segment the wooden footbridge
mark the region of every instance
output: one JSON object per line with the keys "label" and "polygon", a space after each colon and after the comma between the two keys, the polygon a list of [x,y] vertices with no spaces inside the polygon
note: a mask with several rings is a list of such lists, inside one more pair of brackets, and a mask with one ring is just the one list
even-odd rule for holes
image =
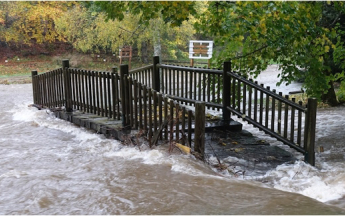
{"label": "wooden footbridge", "polygon": [[231,115],[237,116],[304,155],[305,161],[313,165],[315,164],[315,155],[314,151],[317,101],[314,97],[308,99],[308,104],[304,105],[300,102],[296,103],[294,98],[290,99],[264,85],[245,78],[231,69],[231,62],[224,62],[223,70],[207,69],[169,65],[159,63],[159,57],[153,57],[153,64],[128,71],[128,65],[121,65],[119,71],[114,67],[111,72],[103,72],[70,68],[68,60],[63,60],[62,68],[37,75],[37,71],[32,71],[33,95],[35,107],[46,107],[54,111],[56,116],[87,128],[93,129],[100,133],[122,140],[133,130],[140,131],[140,134],[146,138],[151,146],[156,145],[159,140],[175,141],[192,148],[203,156],[205,151],[205,133],[208,129],[204,109],[217,110],[222,113],[222,119],[214,124],[220,128],[229,128],[235,131],[241,131],[242,125],[232,120]]}

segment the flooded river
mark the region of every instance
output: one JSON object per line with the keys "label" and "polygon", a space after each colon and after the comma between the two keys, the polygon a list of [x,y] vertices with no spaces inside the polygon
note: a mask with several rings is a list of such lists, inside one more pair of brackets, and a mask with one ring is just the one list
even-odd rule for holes
{"label": "flooded river", "polygon": [[[127,147],[114,140],[104,138],[103,136],[55,118],[45,110],[40,110],[27,106],[32,103],[32,88],[30,84],[0,86],[0,214],[345,214],[344,137],[342,125],[345,120],[344,108],[331,108],[318,111],[317,145],[324,145],[325,152],[317,154],[316,169],[302,162],[288,165],[282,165],[262,176],[244,176],[236,177],[218,173],[207,165],[189,156],[177,154],[169,154],[167,146],[161,146],[154,149]],[[245,129],[277,145],[281,145],[247,125],[243,125]],[[332,140],[334,133],[338,138]]]}

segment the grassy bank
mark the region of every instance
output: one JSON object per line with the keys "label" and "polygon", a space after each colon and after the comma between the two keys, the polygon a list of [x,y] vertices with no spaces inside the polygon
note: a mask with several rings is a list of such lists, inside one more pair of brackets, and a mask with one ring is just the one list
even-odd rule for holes
{"label": "grassy bank", "polygon": [[[16,56],[10,59],[5,60],[0,62],[0,84],[27,83],[31,83],[31,71],[36,70],[39,74],[59,68],[61,68],[63,59],[68,59],[70,62],[70,67],[77,68],[99,71],[111,71],[112,67],[120,65],[118,57],[114,57],[110,55],[86,54],[75,53],[71,54],[68,53],[55,56],[50,56],[42,55],[26,57],[20,57]],[[151,61],[146,64],[142,63],[138,58],[134,57],[131,62],[131,68],[137,68],[151,63]],[[195,67],[205,67],[208,60],[199,60],[195,62]],[[167,62],[170,64],[176,64],[180,65],[189,66],[189,61],[185,59],[178,62],[180,63],[172,62]],[[121,64],[130,64],[126,58]]]}

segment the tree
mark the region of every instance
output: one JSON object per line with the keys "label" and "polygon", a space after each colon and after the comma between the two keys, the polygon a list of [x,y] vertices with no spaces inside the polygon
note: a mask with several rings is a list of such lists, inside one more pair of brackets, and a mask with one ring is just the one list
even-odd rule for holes
{"label": "tree", "polygon": [[[154,55],[161,55],[162,40],[161,35],[170,27],[174,28],[175,31],[177,26],[178,27],[182,25],[187,26],[186,21],[190,20],[190,15],[196,12],[194,7],[196,2],[178,1],[156,1],[152,2],[140,1],[118,1],[106,2],[102,1],[102,2],[89,3],[89,6],[95,5],[107,14],[108,19],[117,20],[122,21],[128,14],[128,12],[139,17],[139,25],[144,25],[149,29],[150,35],[152,39],[154,48]],[[192,27],[190,35],[194,33]]]}
{"label": "tree", "polygon": [[[186,57],[187,53],[181,52],[179,48],[187,46],[188,40],[190,40],[195,32],[193,25],[196,19],[183,17],[184,21],[178,22],[174,20],[170,22],[167,13],[163,17],[162,13],[155,13],[155,11],[161,11],[163,8],[168,9],[173,5],[179,5],[181,3],[162,2],[157,4],[162,6],[157,8],[152,2],[142,2],[138,3],[128,2],[89,2],[86,8],[84,4],[77,5],[59,18],[55,23],[58,31],[66,37],[66,40],[71,41],[74,47],[83,52],[98,52],[108,50],[115,52],[124,45],[134,45],[139,48],[139,54],[142,47],[146,54],[147,45],[151,45],[154,49],[154,55],[161,55],[161,49],[165,50],[164,57],[175,59],[178,57]],[[117,7],[116,14],[112,16],[102,11],[112,11],[108,6]],[[123,12],[119,13],[121,8],[124,10],[131,8],[132,13]],[[141,11],[136,10],[140,5],[143,10]],[[183,1],[181,5],[189,5]],[[109,17],[118,17],[110,20]],[[152,10],[152,14],[146,12]]]}
{"label": "tree", "polygon": [[[129,12],[135,15],[140,15],[140,24],[149,25],[150,20],[162,17],[166,23],[170,23],[172,27],[181,25],[183,21],[190,19],[189,14],[195,14],[196,12],[195,8],[196,2],[192,1],[107,1],[100,1],[94,3],[96,5],[102,10],[106,13],[109,19],[117,19],[121,21],[125,16],[125,14]],[[93,3],[89,3],[91,6]]]}
{"label": "tree", "polygon": [[67,9],[67,7],[73,4],[72,2],[67,2],[63,3],[59,2],[40,2],[42,1],[32,2],[18,1],[20,2],[0,2],[0,40],[10,43],[23,44],[31,45],[35,43],[41,44],[44,43],[48,43],[63,40],[63,38],[55,29],[54,21],[58,17]]}
{"label": "tree", "polygon": [[[344,76],[344,65],[338,61],[340,50],[343,50],[342,35],[339,25],[344,27],[344,21],[340,18],[344,16],[344,2],[288,2],[276,1],[274,2],[210,2],[208,10],[199,16],[200,21],[197,25],[199,31],[215,38],[215,43],[222,48],[215,58],[215,62],[219,65],[224,61],[232,59],[235,69],[248,74],[257,75],[269,65],[269,61],[277,62],[282,70],[280,83],[285,82],[290,83],[298,77],[305,75],[304,86],[308,94],[327,101],[332,105],[338,104],[334,91],[333,82]],[[333,54],[339,54],[334,59]]]}
{"label": "tree", "polygon": [[100,53],[101,51],[106,52],[118,52],[118,49],[124,45],[133,44],[136,38],[140,35],[143,30],[138,24],[138,18],[129,14],[121,21],[108,20],[106,23],[106,14],[99,12],[94,8],[85,8],[82,4],[78,4],[61,16],[56,21],[56,28],[63,36],[64,34],[66,40],[73,44],[76,49],[84,53],[89,52]]}

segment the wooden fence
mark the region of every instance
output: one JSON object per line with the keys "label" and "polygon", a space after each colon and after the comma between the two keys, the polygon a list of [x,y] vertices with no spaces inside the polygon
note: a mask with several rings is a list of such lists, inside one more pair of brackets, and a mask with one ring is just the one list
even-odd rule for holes
{"label": "wooden fence", "polygon": [[[202,119],[195,119],[195,112],[169,98],[164,94],[160,93],[145,85],[147,80],[141,83],[129,76],[128,65],[121,65],[120,70],[120,76],[117,72],[117,68],[113,68],[112,72],[103,72],[77,69],[69,68],[68,61],[63,61],[63,68],[37,75],[37,71],[32,72],[34,103],[49,108],[64,107],[68,113],[77,110],[94,114],[111,119],[122,120],[124,129],[135,129],[143,131],[149,141],[150,146],[157,144],[158,140],[166,140],[178,142],[191,148],[194,141],[194,148],[203,154],[204,149],[199,146],[205,145],[191,136],[194,131],[193,125]],[[140,73],[151,76],[143,67]],[[135,75],[132,70],[130,74]]]}
{"label": "wooden fence", "polygon": [[[204,119],[205,113],[197,115],[191,110],[184,105],[194,106],[202,101],[208,109],[221,110],[223,117],[222,122],[228,123],[232,120],[230,116],[234,114],[287,145],[304,154],[306,162],[315,165],[315,155],[314,151],[317,102],[315,98],[308,98],[308,104],[304,105],[300,102],[296,103],[294,98],[290,99],[279,91],[278,95],[275,90],[248,79],[232,71],[230,62],[224,62],[223,70],[183,67],[159,63],[159,57],[154,57],[153,64],[129,71],[127,65],[120,65],[120,75],[114,67],[112,72],[99,72],[69,68],[68,61],[64,61],[63,68],[38,75],[37,72],[33,72],[34,103],[43,105],[48,107],[65,106],[66,110],[70,112],[74,109],[92,113],[115,119],[122,119],[124,128],[130,128],[144,130],[151,144],[156,143],[158,138],[168,140],[175,139],[182,143],[190,146],[192,141],[192,122]],[[195,149],[203,145],[202,140],[197,142],[194,137]]]}

